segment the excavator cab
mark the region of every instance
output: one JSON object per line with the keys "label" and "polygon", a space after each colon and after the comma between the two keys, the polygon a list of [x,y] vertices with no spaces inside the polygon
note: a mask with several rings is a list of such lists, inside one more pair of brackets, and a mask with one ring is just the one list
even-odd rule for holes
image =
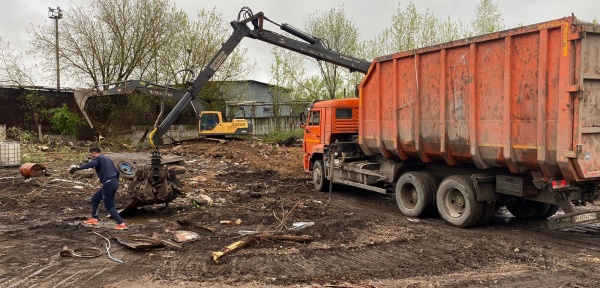
{"label": "excavator cab", "polygon": [[216,136],[239,135],[249,135],[253,134],[253,124],[245,119],[234,119],[230,122],[225,122],[222,115],[221,111],[204,111],[199,114],[200,118],[199,123],[199,136]]}
{"label": "excavator cab", "polygon": [[203,131],[208,131],[213,130],[222,122],[221,119],[221,114],[216,112],[202,112],[201,115],[199,125],[199,130],[201,134],[202,132]]}

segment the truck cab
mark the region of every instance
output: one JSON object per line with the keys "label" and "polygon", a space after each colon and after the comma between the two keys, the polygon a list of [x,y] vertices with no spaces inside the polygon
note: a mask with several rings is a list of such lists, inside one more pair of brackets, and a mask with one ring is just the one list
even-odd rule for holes
{"label": "truck cab", "polygon": [[313,102],[309,109],[305,124],[302,126],[304,130],[303,155],[303,163],[304,169],[306,172],[313,170],[314,162],[323,159],[324,147],[329,145],[337,141],[350,142],[358,135],[359,105],[359,98],[346,98],[344,99],[339,99]]}

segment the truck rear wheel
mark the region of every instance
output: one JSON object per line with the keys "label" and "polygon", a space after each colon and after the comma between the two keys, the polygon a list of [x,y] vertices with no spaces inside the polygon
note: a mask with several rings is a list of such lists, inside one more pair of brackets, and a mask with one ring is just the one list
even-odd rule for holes
{"label": "truck rear wheel", "polygon": [[555,214],[561,209],[559,205],[550,204],[550,208],[546,214],[544,215],[544,219],[546,219],[553,216]]}
{"label": "truck rear wheel", "polygon": [[551,208],[551,204],[544,203],[525,199],[521,198],[515,198],[515,201],[506,205],[506,207],[516,218],[526,220],[540,220],[548,218],[545,215],[549,212]]}
{"label": "truck rear wheel", "polygon": [[441,218],[450,224],[457,227],[464,228],[475,226],[479,222],[483,215],[483,202],[477,202],[475,188],[470,177],[465,175],[454,175],[446,178],[442,181],[437,191],[436,198],[436,204]]}
{"label": "truck rear wheel", "polygon": [[483,202],[483,211],[481,219],[480,219],[476,225],[477,226],[482,226],[487,224],[492,221],[493,218],[497,209],[496,208],[496,201],[491,201],[493,202]]}
{"label": "truck rear wheel", "polygon": [[402,214],[411,217],[420,217],[428,215],[433,211],[435,203],[434,201],[435,195],[436,181],[431,174],[424,172],[406,172],[398,180],[395,191],[397,204]]}
{"label": "truck rear wheel", "polygon": [[322,192],[324,192],[328,191],[329,187],[329,180],[326,179],[325,174],[325,168],[322,160],[316,160],[313,165],[313,183],[316,189]]}

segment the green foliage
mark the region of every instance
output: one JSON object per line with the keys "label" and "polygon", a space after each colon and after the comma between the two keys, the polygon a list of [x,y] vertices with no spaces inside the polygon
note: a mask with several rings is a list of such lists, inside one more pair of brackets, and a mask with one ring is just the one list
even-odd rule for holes
{"label": "green foliage", "polygon": [[500,11],[497,3],[493,0],[480,0],[476,7],[475,16],[471,23],[471,28],[474,35],[480,35],[490,33],[504,29],[505,27],[503,23],[502,13]]}
{"label": "green foliage", "polygon": [[45,101],[45,96],[39,95],[37,91],[29,91],[25,93],[26,90],[21,90],[18,99],[19,105],[22,115],[23,122],[21,127],[25,130],[37,130],[37,125],[42,122],[46,111],[43,107],[41,103]]}
{"label": "green foliage", "polygon": [[38,150],[37,149],[35,145],[23,145],[21,149],[22,154],[21,157],[21,162],[24,163],[42,163],[46,162],[46,154]]}
{"label": "green foliage", "polygon": [[18,127],[11,127],[7,129],[7,138],[11,140],[15,140],[23,143],[27,143],[36,142],[39,140],[37,134],[33,133],[35,132],[28,131]]}
{"label": "green foliage", "polygon": [[502,14],[499,9],[497,3],[493,0],[479,0],[474,12],[474,16],[470,23],[466,24],[459,20],[454,20],[449,17],[444,19],[436,17],[433,13],[428,10],[424,12],[418,11],[415,5],[411,2],[404,8],[399,4],[396,13],[392,16],[391,27],[385,30],[380,34],[370,40],[366,41],[361,44],[364,55],[368,58],[410,50],[482,34],[494,32],[505,28],[503,23]]}
{"label": "green foliage", "polygon": [[[337,52],[352,56],[357,55],[360,49],[358,28],[354,22],[347,17],[344,6],[342,4],[337,8],[333,8],[327,11],[313,14],[309,18],[309,22],[307,26],[307,32],[321,39],[325,39],[324,43],[327,48]],[[349,77],[350,72],[346,69],[334,64],[328,63],[324,61],[318,61],[314,60],[317,64],[325,84],[326,91],[329,99],[335,99],[338,94],[343,88],[346,81]]]}
{"label": "green foliage", "polygon": [[[285,98],[296,101],[309,99],[313,100],[332,99],[338,98],[345,94],[344,90],[349,91],[348,87],[353,87],[358,84],[364,75],[360,73],[351,73],[345,68],[323,61],[318,61],[310,57],[303,56],[295,52],[275,47],[270,50],[275,60],[271,66],[272,79],[271,84],[285,88],[290,91]],[[305,29],[306,33],[322,39],[324,46],[333,51],[352,56],[357,56],[363,54],[359,38],[358,28],[351,19],[347,17],[343,4],[339,7],[317,12],[311,15]],[[315,65],[319,72],[318,76],[307,74],[307,62]]]}
{"label": "green foliage", "polygon": [[303,137],[304,130],[302,129],[295,129],[297,130],[287,131],[276,131],[266,135],[262,138],[264,142],[269,143],[276,143],[280,144],[286,142],[290,139],[302,139]]}
{"label": "green foliage", "polygon": [[60,107],[48,110],[50,117],[50,121],[52,124],[53,129],[63,135],[76,135],[78,127],[83,123],[81,119],[75,114],[70,111],[66,104],[64,104]]}

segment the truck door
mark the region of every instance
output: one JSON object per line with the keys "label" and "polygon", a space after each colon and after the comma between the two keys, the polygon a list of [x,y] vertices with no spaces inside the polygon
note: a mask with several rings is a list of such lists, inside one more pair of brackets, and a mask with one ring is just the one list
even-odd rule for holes
{"label": "truck door", "polygon": [[304,130],[304,143],[305,153],[309,154],[312,153],[314,146],[322,143],[321,134],[321,126],[320,128],[321,120],[321,110],[311,110],[309,113],[308,120]]}

